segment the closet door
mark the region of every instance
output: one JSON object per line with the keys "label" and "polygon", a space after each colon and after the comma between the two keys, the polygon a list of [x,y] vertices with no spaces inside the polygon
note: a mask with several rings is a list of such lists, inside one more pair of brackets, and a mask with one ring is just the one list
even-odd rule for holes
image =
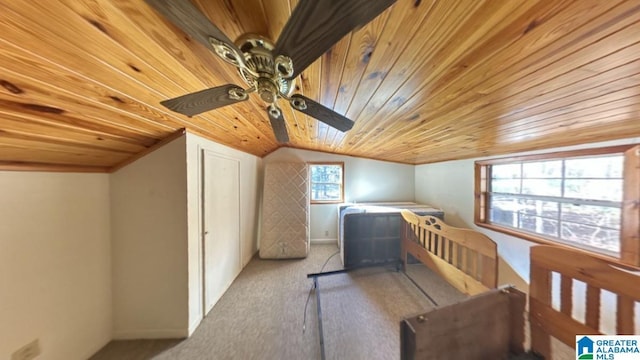
{"label": "closet door", "polygon": [[203,150],[203,200],[203,227],[204,231],[203,242],[204,266],[204,293],[205,315],[209,312],[227,289],[241,270],[240,237],[240,226],[239,161],[211,152]]}

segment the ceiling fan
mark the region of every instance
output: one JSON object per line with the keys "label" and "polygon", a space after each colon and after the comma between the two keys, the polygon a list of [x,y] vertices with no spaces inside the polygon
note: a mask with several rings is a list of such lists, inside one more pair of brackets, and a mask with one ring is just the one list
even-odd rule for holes
{"label": "ceiling fan", "polygon": [[277,142],[286,143],[289,139],[281,109],[276,105],[279,98],[287,100],[294,109],[319,120],[343,132],[352,129],[353,121],[342,115],[300,94],[292,94],[296,77],[350,31],[364,26],[397,0],[300,0],[275,43],[264,37],[256,34],[243,34],[234,43],[188,0],[144,0],[154,9],[190,36],[204,45],[225,61],[235,66],[248,87],[243,88],[232,83],[188,94],[161,102],[162,105],[173,111],[190,116],[247,100],[250,93],[256,92],[264,102],[268,104],[267,111]]}

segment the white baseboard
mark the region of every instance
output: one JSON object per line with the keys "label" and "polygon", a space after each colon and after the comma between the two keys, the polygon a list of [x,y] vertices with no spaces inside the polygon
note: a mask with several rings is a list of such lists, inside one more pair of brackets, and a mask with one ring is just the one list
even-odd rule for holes
{"label": "white baseboard", "polygon": [[200,324],[203,319],[204,318],[198,318],[193,321],[189,327],[188,332],[188,336],[190,337],[195,331]]}
{"label": "white baseboard", "polygon": [[189,334],[189,329],[141,329],[137,330],[114,331],[114,340],[121,340],[144,339],[164,339],[187,338]]}
{"label": "white baseboard", "polygon": [[310,243],[313,244],[337,244],[337,239],[325,238],[321,238],[323,239],[310,239]]}

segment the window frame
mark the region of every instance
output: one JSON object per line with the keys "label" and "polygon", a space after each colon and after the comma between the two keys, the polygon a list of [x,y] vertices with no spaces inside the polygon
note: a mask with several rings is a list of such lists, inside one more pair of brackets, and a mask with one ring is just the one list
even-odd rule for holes
{"label": "window frame", "polygon": [[[541,244],[559,246],[586,253],[623,267],[636,270],[640,268],[640,145],[636,144],[625,145],[539,154],[481,160],[475,161],[474,176],[474,222],[477,226]],[[616,154],[624,155],[623,176],[623,198],[621,202],[620,243],[620,256],[616,257],[560,242],[531,233],[489,222],[488,188],[491,180],[490,167],[495,165],[546,160],[555,160],[566,158]]]}
{"label": "window frame", "polygon": [[[310,181],[309,185],[311,194],[310,195],[310,204],[336,204],[344,202],[344,193],[345,173],[344,162],[308,162],[309,168],[309,177]],[[341,168],[340,199],[336,200],[315,200],[312,198],[313,194],[312,189],[314,183],[311,176],[311,170],[312,166],[324,166],[334,166],[339,165]]]}

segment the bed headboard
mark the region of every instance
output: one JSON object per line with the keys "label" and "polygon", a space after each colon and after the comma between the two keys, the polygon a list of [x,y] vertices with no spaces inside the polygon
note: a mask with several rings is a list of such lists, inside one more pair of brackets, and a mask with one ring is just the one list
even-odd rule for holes
{"label": "bed headboard", "polygon": [[[634,314],[635,302],[640,301],[640,275],[619,269],[602,260],[580,252],[552,246],[533,246],[530,253],[531,267],[531,281],[529,298],[532,350],[542,355],[547,359],[551,359],[550,342],[550,335],[575,348],[575,335],[580,334],[601,334],[601,291],[606,290],[612,292],[617,298],[615,309],[616,333],[622,335],[635,334],[635,319]],[[552,272],[560,274],[560,302],[559,311],[552,307]],[[584,321],[579,321],[572,317],[574,301],[582,301],[585,309]],[[586,294],[574,294],[574,280],[586,283]]]}
{"label": "bed headboard", "polygon": [[406,266],[407,254],[411,254],[446,280],[460,291],[466,294],[473,295],[495,288],[497,284],[497,272],[498,260],[496,243],[482,233],[469,229],[456,228],[448,225],[438,218],[431,216],[419,216],[408,210],[403,210],[401,214],[405,221],[403,228],[401,257]]}

